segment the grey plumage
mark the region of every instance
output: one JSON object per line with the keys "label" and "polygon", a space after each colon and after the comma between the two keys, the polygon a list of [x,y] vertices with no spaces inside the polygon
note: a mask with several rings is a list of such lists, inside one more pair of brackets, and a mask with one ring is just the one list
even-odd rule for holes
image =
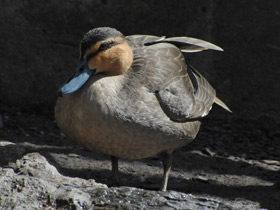
{"label": "grey plumage", "polygon": [[[196,52],[209,49],[221,51],[222,49],[217,46],[205,41],[186,37],[175,37],[171,38],[143,35],[134,35],[125,37],[121,35],[113,46],[116,51],[118,44],[125,43],[120,48],[119,55],[128,55],[123,52],[127,42],[133,51],[133,60],[131,66],[122,74],[116,75],[110,72],[94,75],[79,89],[58,99],[55,110],[56,119],[61,130],[71,139],[88,149],[109,155],[113,157],[135,159],[150,157],[160,153],[164,152],[164,174],[161,189],[166,191],[168,175],[171,165],[171,155],[174,150],[192,141],[198,133],[202,117],[206,116],[215,102],[230,112],[228,108],[216,95],[216,91],[200,73],[186,63],[182,52]],[[104,28],[107,30],[100,29],[97,37],[86,37],[86,46],[81,46],[88,50],[91,45],[90,39],[98,43],[103,36],[108,40],[109,34],[104,34],[110,29]],[[91,53],[96,62],[104,59],[106,55],[110,55],[109,49],[105,52],[98,50]],[[114,179],[119,179],[117,173],[117,159],[112,157]],[[118,32],[114,29],[111,33],[115,36]],[[95,58],[102,53],[102,59]]]}

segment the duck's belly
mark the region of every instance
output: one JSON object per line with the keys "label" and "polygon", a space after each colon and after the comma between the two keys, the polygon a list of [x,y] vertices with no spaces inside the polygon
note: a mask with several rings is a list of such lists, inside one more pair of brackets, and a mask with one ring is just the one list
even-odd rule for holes
{"label": "duck's belly", "polygon": [[[80,103],[72,103],[73,98],[66,96],[58,99],[55,112],[57,122],[59,127],[65,135],[76,142],[80,145],[90,150],[109,155],[115,156],[120,158],[137,159],[145,158],[153,156],[163,151],[171,151],[188,143],[194,138],[199,129],[200,122],[179,123],[171,129],[164,128],[164,125],[157,127],[146,125],[142,125],[136,122],[121,119],[103,112],[99,107],[97,108],[91,105],[90,109],[82,100]],[[188,135],[189,130],[192,130],[193,135]]]}

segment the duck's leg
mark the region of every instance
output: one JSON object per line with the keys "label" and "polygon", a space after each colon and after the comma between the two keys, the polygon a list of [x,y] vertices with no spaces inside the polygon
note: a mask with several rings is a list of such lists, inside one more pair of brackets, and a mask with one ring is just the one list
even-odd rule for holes
{"label": "duck's leg", "polygon": [[119,176],[118,165],[118,158],[114,156],[111,156],[112,170],[112,176],[114,184],[115,185],[120,185],[121,183]]}
{"label": "duck's leg", "polygon": [[167,152],[163,154],[163,161],[162,159],[164,172],[163,175],[163,177],[160,189],[162,191],[166,191],[167,189],[168,179],[171,168],[172,160],[172,154],[173,150],[172,152]]}

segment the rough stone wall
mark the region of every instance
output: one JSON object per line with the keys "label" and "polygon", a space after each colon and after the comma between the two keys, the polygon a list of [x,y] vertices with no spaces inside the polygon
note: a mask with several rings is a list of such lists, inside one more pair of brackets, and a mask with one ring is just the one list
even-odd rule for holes
{"label": "rough stone wall", "polygon": [[246,117],[260,116],[264,113],[280,117],[278,111],[280,100],[278,91],[280,87],[279,79],[280,73],[278,69],[280,50],[280,23],[279,19],[280,7],[279,0],[226,1],[218,0],[207,1],[199,0],[163,0],[159,1],[145,0],[141,1],[135,0],[70,0],[66,1],[58,0],[45,1],[41,0],[5,0],[0,2],[0,61],[1,65],[0,76],[0,106],[16,107],[22,110],[52,110],[56,99],[56,90],[61,84],[73,71],[77,62],[79,51],[79,42],[83,34],[92,28],[100,26],[109,26],[117,28],[126,35],[133,34],[148,34],[172,36],[189,36],[204,39],[214,43],[224,48],[225,53],[213,52],[206,52],[190,55],[189,58],[194,66],[205,75],[217,90],[218,95],[233,109],[235,116]]}
{"label": "rough stone wall", "polygon": [[278,92],[280,88],[280,74],[279,70],[280,60],[280,1],[269,1],[257,0],[253,1],[217,1],[216,11],[214,16],[213,35],[218,42],[226,51],[217,57],[214,65],[218,70],[215,76],[215,85],[222,91],[223,97],[230,101],[229,102],[236,114],[245,117],[257,117],[265,115],[273,116],[279,118],[280,95]]}

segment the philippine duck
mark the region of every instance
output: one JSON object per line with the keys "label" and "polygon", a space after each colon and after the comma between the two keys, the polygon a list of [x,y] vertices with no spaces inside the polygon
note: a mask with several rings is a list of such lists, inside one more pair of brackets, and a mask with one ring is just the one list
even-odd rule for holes
{"label": "philippine duck", "polygon": [[208,114],[213,104],[217,104],[229,111],[231,110],[216,96],[215,90],[201,74],[187,63],[182,53],[197,52],[205,50],[212,50],[223,51],[220,47],[202,40],[186,37],[176,37],[170,38],[147,35],[137,35],[125,36],[117,30],[109,27],[101,27],[89,31],[83,36],[80,46],[80,58],[74,74],[61,87],[55,109],[55,116],[59,127],[65,135],[86,149],[112,156],[112,174],[115,181],[119,181],[118,168],[118,158],[133,159],[147,158],[162,153],[164,173],[160,190],[166,191],[169,173],[171,168],[172,154],[175,149],[187,144],[195,138],[199,130],[202,118]]}

